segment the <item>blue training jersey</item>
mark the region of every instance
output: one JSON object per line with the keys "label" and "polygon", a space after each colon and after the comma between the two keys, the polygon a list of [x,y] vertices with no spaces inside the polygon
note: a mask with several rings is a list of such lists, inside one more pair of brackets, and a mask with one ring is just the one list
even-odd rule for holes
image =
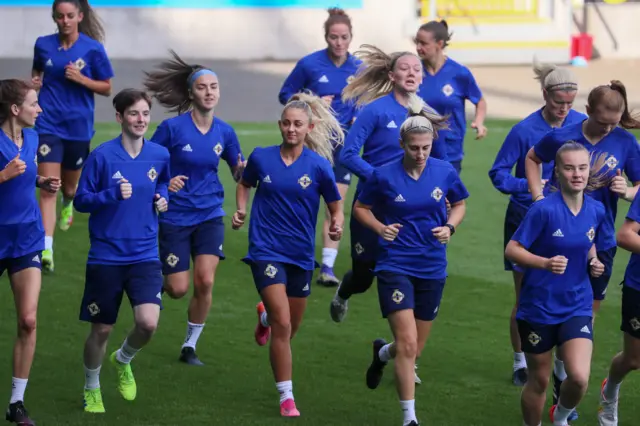
{"label": "blue training jersey", "polygon": [[436,110],[441,115],[450,115],[450,130],[441,131],[441,137],[446,143],[446,152],[449,161],[461,161],[464,156],[463,146],[466,130],[465,103],[467,99],[475,105],[482,99],[483,95],[472,74],[468,68],[447,57],[445,62],[440,70],[434,76],[424,70],[423,80],[418,92],[425,102]]}
{"label": "blue training jersey", "polygon": [[36,122],[36,129],[39,134],[53,135],[66,140],[87,142],[91,140],[94,134],[94,116],[95,104],[94,93],[87,88],[66,78],[65,73],[65,67],[69,64],[73,64],[78,67],[83,75],[93,80],[100,81],[105,81],[114,77],[114,72],[103,45],[80,32],[77,41],[67,50],[62,49],[58,34],[53,34],[36,39],[32,69],[43,73],[42,84],[39,95],[39,102],[43,110]]}
{"label": "blue training jersey", "polygon": [[592,317],[593,293],[589,277],[588,254],[595,241],[604,221],[605,211],[603,204],[585,195],[582,208],[575,216],[567,206],[559,190],[532,205],[512,239],[518,242],[532,254],[546,258],[562,255],[568,259],[566,270],[561,276],[545,269],[525,268],[517,314],[517,318],[529,322],[548,325],[562,323],[573,317],[582,316]]}
{"label": "blue training jersey", "polygon": [[[530,148],[549,132],[554,129],[545,121],[542,113],[543,107],[528,116],[513,127],[506,137],[489,172],[490,178],[495,188],[504,194],[510,194],[510,201],[526,209],[533,203],[525,173],[525,160]],[[561,126],[567,126],[584,120],[587,116],[571,109]],[[554,162],[543,163],[542,179],[550,180],[554,167]],[[515,165],[515,173],[511,173]]]}
{"label": "blue training jersey", "polygon": [[330,58],[327,49],[323,49],[310,54],[299,60],[290,74],[284,82],[279,94],[279,100],[281,104],[285,105],[293,95],[304,90],[308,90],[320,97],[332,95],[334,97],[331,106],[335,112],[337,118],[343,129],[348,130],[353,120],[355,113],[355,103],[342,101],[342,91],[353,78],[361,62],[354,56],[349,54],[346,61],[340,66],[336,66]]}
{"label": "blue training jersey", "polygon": [[34,252],[44,250],[44,239],[45,235],[40,211],[36,197],[35,189],[37,174],[37,160],[38,134],[32,129],[26,128],[22,130],[23,142],[21,149],[1,131],[0,134],[0,170],[4,169],[17,155],[27,165],[24,173],[12,179],[0,184],[0,243],[0,259],[21,257]]}
{"label": "blue training jersey", "polygon": [[[404,152],[400,145],[400,127],[408,117],[408,110],[396,100],[395,95],[391,93],[364,106],[346,137],[339,161],[345,167],[360,178],[358,185],[359,189],[362,182],[370,178],[375,168],[395,161],[403,157]],[[446,159],[445,148],[441,137],[433,142],[431,156],[440,159]],[[360,150],[363,149],[362,157],[360,157]]]}
{"label": "blue training jersey", "polygon": [[[568,126],[554,130],[542,138],[533,148],[535,153],[543,163],[554,161],[557,152],[562,145],[569,141],[575,141],[585,146],[590,153],[591,157],[590,188],[589,195],[604,204],[607,213],[603,227],[595,242],[598,251],[607,250],[616,246],[615,233],[615,222],[617,213],[618,195],[609,189],[610,181],[616,174],[618,170],[623,171],[632,182],[640,182],[640,146],[634,136],[624,129],[617,127],[595,145],[587,141],[582,132],[582,121]],[[546,194],[557,189],[556,175],[552,175],[550,180],[545,187]]]}
{"label": "blue training jersey", "polygon": [[[636,253],[632,253],[625,272],[624,281],[624,285],[634,289],[635,290],[640,291],[640,254]],[[636,196],[633,201],[626,217],[629,220],[640,223],[640,196]]]}
{"label": "blue training jersey", "polygon": [[169,150],[171,157],[170,169],[173,177],[180,175],[186,176],[185,186],[176,193],[172,193],[168,211],[161,214],[159,221],[178,226],[192,226],[225,215],[223,208],[224,196],[224,188],[219,177],[219,164],[221,158],[231,167],[236,167],[241,150],[237,136],[233,128],[222,120],[215,118],[211,127],[206,134],[202,134],[193,121],[191,113],[189,112],[163,121],[159,126],[151,139]]}
{"label": "blue training jersey", "polygon": [[[155,198],[157,194],[169,201],[168,186],[170,179],[169,154],[166,148],[146,140],[137,158],[133,158],[125,151],[120,137],[100,145],[91,152],[83,169],[74,202],[74,206],[79,212],[90,213],[89,221],[90,247],[87,263],[119,265],[158,260],[158,214],[155,208]],[[122,198],[119,181],[126,179],[132,186],[132,196],[126,200]]]}
{"label": "blue training jersey", "polygon": [[380,237],[375,271],[387,271],[427,279],[444,279],[447,275],[447,264],[446,245],[440,243],[433,234],[432,229],[447,224],[446,197],[452,204],[466,199],[469,195],[457,172],[450,163],[433,158],[428,158],[424,171],[417,180],[409,176],[404,168],[402,160],[377,168],[370,179],[365,183],[357,201],[375,209],[377,219],[385,225],[400,223],[402,227],[394,241],[389,242]]}
{"label": "blue training jersey", "polygon": [[328,203],[341,200],[331,165],[328,161],[310,149],[304,148],[299,158],[288,167],[281,158],[280,146],[262,147],[256,148],[249,157],[242,179],[247,184],[257,188],[251,210],[249,229],[249,249],[246,259],[252,261],[274,261],[296,265],[305,270],[315,270],[315,238],[317,219],[321,197]]}

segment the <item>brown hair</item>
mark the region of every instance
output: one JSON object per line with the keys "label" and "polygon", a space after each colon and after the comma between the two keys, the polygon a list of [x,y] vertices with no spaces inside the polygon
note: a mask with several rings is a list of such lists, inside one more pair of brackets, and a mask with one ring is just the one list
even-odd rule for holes
{"label": "brown hair", "polygon": [[426,23],[421,26],[418,31],[422,31],[432,33],[436,42],[442,41],[444,42],[443,47],[447,47],[451,38],[453,33],[449,33],[448,24],[444,19],[440,21],[431,21]]}
{"label": "brown hair", "polygon": [[602,85],[595,88],[589,93],[587,103],[590,109],[594,110],[598,105],[602,105],[606,110],[611,111],[618,112],[622,111],[622,116],[619,124],[622,128],[629,129],[640,129],[640,122],[637,118],[637,115],[630,112],[628,107],[627,94],[626,89],[622,82],[618,80],[612,80],[609,85]]}
{"label": "brown hair", "polygon": [[113,97],[112,103],[113,107],[119,114],[123,115],[126,109],[130,107],[137,102],[141,100],[145,100],[151,109],[152,103],[151,97],[145,92],[141,90],[137,89],[128,88],[122,90]]}
{"label": "brown hair", "polygon": [[58,5],[65,3],[74,4],[83,15],[83,18],[78,27],[78,31],[101,43],[104,43],[105,35],[104,28],[99,18],[90,5],[88,0],[54,0],[52,7],[52,14],[55,20],[55,15]]}
{"label": "brown hair", "polygon": [[144,84],[147,90],[153,94],[160,104],[167,108],[172,112],[176,112],[180,114],[190,109],[192,102],[190,95],[191,88],[189,84],[189,77],[196,72],[207,68],[203,66],[196,64],[191,65],[182,60],[175,51],[169,50],[173,58],[159,64],[156,71],[145,72],[146,77]]}
{"label": "brown hair", "polygon": [[401,57],[410,56],[418,57],[414,52],[396,52],[389,55],[378,48],[374,46],[365,44],[361,46],[361,50],[355,52],[354,56],[363,61],[357,72],[354,79],[344,88],[342,93],[344,101],[355,100],[357,105],[363,105],[386,95],[393,91],[393,83],[390,79],[389,72],[393,71],[397,62]]}
{"label": "brown hair", "polygon": [[5,80],[0,80],[0,125],[2,125],[8,120],[11,115],[11,106],[15,105],[20,106],[25,102],[26,95],[30,90],[34,90],[33,86],[29,83],[25,81],[16,79],[7,79]]}
{"label": "brown hair", "polygon": [[343,9],[336,7],[332,8],[329,8],[328,11],[329,16],[324,24],[325,38],[328,36],[331,27],[335,24],[345,24],[349,29],[349,33],[352,34],[352,25],[350,17],[346,13]]}

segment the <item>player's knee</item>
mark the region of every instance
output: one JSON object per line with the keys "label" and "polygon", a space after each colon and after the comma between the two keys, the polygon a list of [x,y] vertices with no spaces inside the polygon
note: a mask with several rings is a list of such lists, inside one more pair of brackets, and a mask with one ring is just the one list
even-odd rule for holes
{"label": "player's knee", "polygon": [[74,198],[76,193],[76,188],[75,186],[69,187],[71,186],[64,186],[62,190],[63,196],[65,199],[70,200]]}
{"label": "player's knee", "polygon": [[583,393],[587,390],[589,379],[589,370],[584,370],[586,371],[581,371],[571,372],[571,374],[567,376],[567,380],[568,380],[577,388]]}
{"label": "player's knee", "polygon": [[269,312],[268,320],[272,330],[272,335],[277,338],[291,338],[292,334],[292,327],[290,315],[286,312],[279,312]]}
{"label": "player's knee", "polygon": [[547,373],[546,375],[541,371],[531,371],[530,369],[528,378],[526,383],[530,390],[538,394],[544,394],[549,384],[549,376]]}
{"label": "player's knee", "polygon": [[169,278],[165,280],[164,288],[167,294],[173,299],[179,299],[185,296],[189,289],[189,283],[187,278],[186,280],[180,279],[173,279]]}
{"label": "player's knee", "polygon": [[93,324],[91,331],[90,339],[97,343],[99,345],[106,343],[111,333],[113,326],[104,324]]}
{"label": "player's knee", "polygon": [[148,317],[144,317],[136,320],[136,327],[139,332],[144,335],[148,337],[152,336],[155,332],[157,328],[158,323],[157,319],[150,316]]}
{"label": "player's knee", "polygon": [[194,281],[194,294],[199,298],[207,297],[211,295],[212,288],[214,284],[214,278],[213,274],[209,273],[200,273],[196,275]]}
{"label": "player's knee", "polygon": [[630,370],[639,370],[640,368],[640,353],[632,354],[626,352],[623,354],[625,362]]}
{"label": "player's knee", "polygon": [[416,337],[398,335],[395,343],[396,347],[396,356],[400,356],[404,358],[416,358],[418,353],[418,343]]}
{"label": "player's knee", "polygon": [[31,313],[21,314],[18,321],[18,330],[19,334],[24,335],[28,335],[35,332],[37,324],[37,317],[35,312]]}

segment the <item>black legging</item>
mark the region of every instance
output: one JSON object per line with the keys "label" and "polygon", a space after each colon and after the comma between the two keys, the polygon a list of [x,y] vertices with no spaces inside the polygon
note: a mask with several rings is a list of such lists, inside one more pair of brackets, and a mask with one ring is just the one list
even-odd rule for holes
{"label": "black legging", "polygon": [[373,271],[375,267],[375,261],[362,261],[352,260],[352,270],[348,271],[344,276],[338,292],[339,297],[345,300],[349,299],[352,295],[357,294],[365,293],[372,285],[375,277]]}

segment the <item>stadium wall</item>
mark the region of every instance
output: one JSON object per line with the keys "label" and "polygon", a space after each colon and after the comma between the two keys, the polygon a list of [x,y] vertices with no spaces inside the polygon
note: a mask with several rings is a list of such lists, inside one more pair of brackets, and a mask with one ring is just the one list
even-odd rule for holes
{"label": "stadium wall", "polygon": [[[413,49],[411,39],[420,23],[416,13],[416,2],[393,0],[393,7],[388,0],[134,0],[92,0],[92,4],[104,23],[107,35],[106,48],[112,59],[148,59],[166,56],[167,49],[172,48],[185,57],[208,59],[261,60],[296,60],[314,50],[325,46],[323,38],[323,23],[327,17],[326,8],[339,5],[345,8],[353,20],[355,46],[368,42],[387,50]],[[0,28],[4,28],[0,47],[0,58],[31,58],[33,53],[33,45],[37,37],[56,31],[51,16],[51,0],[0,0]]]}
{"label": "stadium wall", "polygon": [[627,2],[622,4],[587,4],[587,32],[593,37],[595,49],[600,57],[621,59],[626,58],[640,58],[640,50],[637,45],[640,37],[640,28],[637,21],[640,16],[640,2]]}

